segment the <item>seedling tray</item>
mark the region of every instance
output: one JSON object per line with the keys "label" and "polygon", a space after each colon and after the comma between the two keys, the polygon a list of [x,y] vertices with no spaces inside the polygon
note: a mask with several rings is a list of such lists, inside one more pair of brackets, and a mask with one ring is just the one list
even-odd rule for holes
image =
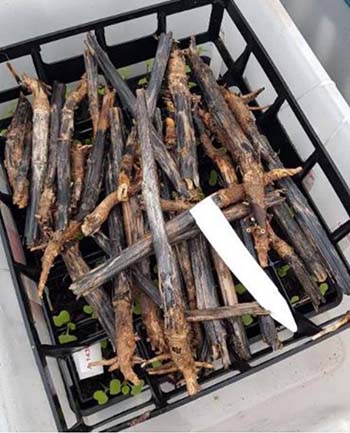
{"label": "seedling tray", "polygon": [[[72,355],[75,351],[87,345],[105,340],[105,334],[97,321],[84,312],[84,302],[74,303],[74,309],[70,308],[73,296],[67,289],[70,281],[62,261],[58,260],[53,269],[48,283],[49,295],[45,295],[42,304],[38,304],[28,289],[28,281],[37,282],[40,269],[40,256],[26,251],[21,247],[24,225],[24,213],[13,206],[9,191],[9,187],[5,185],[0,196],[3,207],[10,211],[10,218],[1,212],[0,230],[11,273],[28,334],[55,419],[59,430],[78,431],[102,430],[118,431],[145,420],[159,415],[239,380],[307,348],[341,331],[334,332],[314,341],[306,337],[310,335],[309,320],[315,313],[309,300],[303,298],[291,306],[306,319],[298,334],[283,337],[284,351],[271,354],[271,349],[259,343],[260,337],[259,328],[256,320],[247,326],[249,341],[256,346],[251,363],[238,361],[232,349],[232,363],[228,371],[219,368],[201,378],[202,391],[194,397],[187,396],[183,387],[177,388],[164,378],[150,377],[144,372],[138,371],[145,384],[141,394],[136,396],[118,394],[110,397],[105,406],[98,405],[92,396],[97,382],[91,379],[80,381],[75,368]],[[207,29],[195,35],[199,44],[212,44],[228,69],[220,78],[221,82],[229,86],[236,86],[244,93],[251,90],[243,77],[249,60],[254,55],[277,94],[276,98],[268,110],[257,116],[258,125],[279,155],[285,166],[303,165],[304,171],[296,181],[322,223],[331,242],[336,245],[350,232],[350,224],[346,223],[333,232],[329,230],[319,211],[303,188],[302,180],[316,164],[320,166],[347,212],[350,216],[350,194],[347,186],[278,70],[233,0],[173,0],[81,25],[35,38],[0,49],[0,63],[30,56],[38,77],[49,84],[56,80],[66,83],[77,81],[84,71],[84,63],[82,55],[49,63],[43,60],[41,50],[44,45],[93,31],[115,65],[119,68],[137,64],[153,58],[157,47],[156,35],[167,30],[172,30],[168,24],[170,17],[180,13],[187,14],[204,7],[210,8]],[[301,161],[293,143],[277,117],[283,103],[288,105],[315,149],[306,161]],[[133,40],[114,45],[106,43],[106,32],[110,27],[123,23],[133,26],[134,20],[150,16],[156,17],[157,26],[151,34],[143,35]],[[241,54],[234,59],[225,44],[221,32],[224,16],[238,30],[246,44]],[[78,341],[60,345],[59,337],[63,330],[54,325],[53,317],[64,309],[68,309],[76,327],[74,331]],[[298,293],[281,274],[280,270],[284,263],[276,259],[270,261],[267,271],[289,302]],[[75,422],[68,424],[68,419],[48,364],[48,358],[56,359],[64,385],[64,396],[75,418]],[[81,250],[88,264],[93,268],[104,256],[92,241],[85,240],[81,244]],[[317,314],[333,309],[341,302],[343,294],[335,285],[330,284],[325,295],[326,301]],[[0,92],[0,104],[18,99],[20,88],[14,87]],[[141,356],[150,357],[152,352],[145,338],[140,338],[137,349]],[[91,127],[90,123],[82,119],[78,128],[78,135],[82,138],[87,137]],[[48,333],[48,341],[44,341],[42,334],[38,329],[38,308]],[[119,378],[118,373],[113,376],[106,373],[96,379],[106,387],[111,378]],[[140,337],[144,335],[143,325],[135,314],[135,326]],[[131,88],[135,88],[142,75],[128,79]],[[8,127],[11,117],[0,120],[0,130]],[[0,137],[1,163],[3,169],[4,138]],[[179,41],[181,47],[187,47],[190,33]],[[249,300],[249,294],[240,295],[240,301]],[[205,54],[206,61],[211,62],[211,55]],[[210,163],[202,159],[203,164]]]}

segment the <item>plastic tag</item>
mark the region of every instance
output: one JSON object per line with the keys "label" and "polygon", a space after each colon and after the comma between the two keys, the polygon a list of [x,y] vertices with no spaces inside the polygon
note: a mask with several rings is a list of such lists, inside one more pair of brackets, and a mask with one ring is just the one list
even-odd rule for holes
{"label": "plastic tag", "polygon": [[103,373],[103,367],[99,366],[89,367],[89,363],[99,361],[102,359],[101,346],[99,342],[90,346],[88,346],[81,350],[73,353],[73,359],[80,379],[84,379],[98,375]]}

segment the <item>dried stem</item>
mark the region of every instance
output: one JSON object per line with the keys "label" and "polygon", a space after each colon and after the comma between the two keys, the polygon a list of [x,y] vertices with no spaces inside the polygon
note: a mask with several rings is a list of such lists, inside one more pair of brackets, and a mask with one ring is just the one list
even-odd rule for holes
{"label": "dried stem", "polygon": [[59,140],[57,151],[57,202],[56,225],[56,229],[62,230],[67,227],[69,220],[71,197],[70,193],[71,183],[71,175],[70,156],[71,142],[74,130],[74,111],[86,96],[88,91],[88,84],[85,74],[81,80],[76,90],[71,93],[67,98],[62,111],[62,116]]}
{"label": "dried stem", "polygon": [[164,76],[165,72],[167,66],[172,44],[172,31],[167,33],[160,33],[159,40],[156,54],[152,69],[150,80],[146,91],[148,112],[151,119],[152,119],[154,112],[155,114],[156,105]]}
{"label": "dried stem", "polygon": [[12,119],[6,135],[5,154],[4,163],[7,173],[9,182],[15,195],[17,187],[16,182],[17,184],[18,167],[25,151],[25,140],[28,124],[31,120],[32,116],[32,108],[29,102],[25,96],[20,95],[14,115]]}
{"label": "dried stem", "polygon": [[[113,346],[114,346],[115,342],[114,317],[114,313],[111,306],[111,301],[109,297],[102,287],[99,287],[96,291],[85,296],[86,301],[93,309],[96,314],[98,319],[105,331]],[[73,281],[89,272],[89,268],[82,256],[79,250],[78,242],[74,242],[73,244],[66,248],[62,255],[64,261],[70,276]]]}
{"label": "dried stem", "polygon": [[36,79],[31,78],[25,74],[22,75],[22,83],[33,95],[33,128],[32,151],[32,159],[31,163],[32,173],[29,207],[26,216],[26,221],[25,234],[27,245],[32,248],[37,241],[39,236],[38,229],[38,222],[37,217],[42,189],[47,170],[48,146],[49,121],[50,115],[50,107],[47,93],[47,89],[43,83]]}
{"label": "dried stem", "polygon": [[29,171],[31,162],[32,146],[32,125],[31,121],[27,121],[27,130],[24,139],[24,148],[23,152],[22,157],[18,164],[17,174],[14,191],[13,198],[13,203],[17,205],[20,209],[24,208],[28,205],[29,197]]}
{"label": "dried stem", "polygon": [[198,165],[196,151],[196,141],[193,124],[191,109],[191,102],[192,96],[188,88],[188,81],[186,73],[186,65],[183,54],[176,46],[172,51],[169,62],[168,69],[168,84],[175,108],[175,118],[177,141],[178,146],[177,151],[178,156],[180,173],[187,183],[189,190],[199,186],[199,180]]}
{"label": "dried stem", "polygon": [[239,317],[243,315],[248,314],[255,316],[262,315],[267,315],[270,313],[265,310],[256,302],[252,302],[248,303],[243,303],[229,306],[213,308],[208,308],[189,311],[186,312],[186,320],[191,322],[210,321],[217,320],[226,319],[234,317]]}
{"label": "dried stem", "polygon": [[50,122],[48,153],[48,162],[47,173],[45,178],[44,187],[40,200],[39,209],[39,214],[40,224],[44,232],[47,232],[51,230],[53,225],[53,207],[56,197],[56,185],[57,163],[57,158],[58,140],[60,131],[61,119],[61,113],[65,97],[66,87],[63,83],[54,82],[53,87],[53,91],[51,99]]}
{"label": "dried stem", "polygon": [[[206,242],[202,234],[190,241],[190,246],[192,262],[192,268],[195,280],[196,290],[197,307],[201,310],[204,309],[216,309],[219,305],[219,303],[215,289],[215,284],[208,256],[208,250]],[[224,366],[226,369],[230,364],[230,360],[226,343],[226,331],[221,322],[217,320],[206,322],[202,325],[204,325],[205,332],[211,346],[212,358],[215,359],[221,358]]]}
{"label": "dried stem", "polygon": [[136,127],[132,127],[126,142],[124,153],[120,165],[120,170],[119,174],[118,179],[117,197],[119,202],[127,200],[129,195],[129,190],[131,182],[132,173],[134,162],[135,153],[137,142],[137,132]]}
{"label": "dried stem", "polygon": [[150,122],[147,112],[147,105],[144,91],[140,89],[137,92],[137,124],[141,150],[143,173],[143,194],[148,218],[151,230],[158,268],[159,285],[164,307],[164,321],[166,338],[169,346],[171,357],[175,365],[184,377],[189,395],[195,395],[199,390],[195,366],[191,351],[189,337],[189,328],[185,319],[181,288],[180,278],[175,257],[168,240],[160,202],[160,195],[158,179],[152,148],[150,133]]}
{"label": "dried stem", "polygon": [[300,259],[291,247],[283,240],[276,235],[273,230],[270,224],[268,222],[268,230],[270,241],[274,250],[276,251],[278,255],[290,265],[303,288],[306,293],[310,298],[317,311],[320,303],[325,301],[321,294],[317,284],[310,278],[309,274],[304,265]]}
{"label": "dried stem", "polygon": [[71,195],[71,210],[73,215],[78,207],[81,195],[83,188],[84,181],[85,169],[86,158],[91,148],[91,145],[83,145],[80,141],[75,140],[72,145],[71,152],[71,176],[72,180]]}
{"label": "dried stem", "polygon": [[114,91],[109,91],[108,88],[104,96],[99,119],[97,132],[94,141],[93,147],[88,157],[84,186],[81,199],[80,206],[77,218],[79,221],[87,215],[95,208],[101,188],[104,154],[107,130],[109,126],[109,112],[114,102],[115,95]]}
{"label": "dried stem", "polygon": [[99,109],[98,84],[98,66],[95,58],[87,48],[84,52],[84,58],[86,74],[87,75],[88,87],[89,107],[93,128],[93,138],[96,134],[98,129]]}

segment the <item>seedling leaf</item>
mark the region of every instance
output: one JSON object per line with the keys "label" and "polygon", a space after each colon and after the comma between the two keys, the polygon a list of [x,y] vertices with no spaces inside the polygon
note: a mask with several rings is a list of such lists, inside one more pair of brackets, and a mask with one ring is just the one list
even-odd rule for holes
{"label": "seedling leaf", "polygon": [[94,392],[93,397],[98,403],[99,405],[103,405],[107,403],[108,402],[108,398],[107,394],[103,391],[102,390],[98,390]]}
{"label": "seedling leaf", "polygon": [[155,361],[151,363],[151,364],[153,368],[157,368],[161,366],[162,364],[162,362],[158,360],[159,361]]}
{"label": "seedling leaf", "polygon": [[89,305],[84,305],[83,308],[84,313],[89,314],[87,315],[91,315],[93,314],[93,310],[91,306]]}
{"label": "seedling leaf", "polygon": [[64,344],[76,341],[78,340],[76,336],[75,335],[65,334],[60,334],[58,338],[60,344]]}
{"label": "seedling leaf", "polygon": [[137,300],[136,300],[133,307],[133,313],[136,315],[140,315],[142,311],[141,310],[141,306],[139,301]]}
{"label": "seedling leaf", "polygon": [[215,186],[217,184],[218,178],[218,172],[217,174],[216,170],[211,170],[209,177],[209,178],[208,182],[210,186]]}
{"label": "seedling leaf", "polygon": [[141,78],[138,82],[138,85],[141,86],[147,85],[148,81],[146,77]]}
{"label": "seedling leaf", "polygon": [[126,384],[122,386],[121,390],[123,395],[128,395],[130,393],[130,389],[128,385]]}
{"label": "seedling leaf", "polygon": [[287,263],[286,265],[281,266],[277,271],[278,275],[282,278],[286,276],[288,271],[290,267]]}
{"label": "seedling leaf", "polygon": [[68,329],[72,331],[76,330],[76,324],[72,322],[69,322],[67,325]]}
{"label": "seedling leaf", "polygon": [[133,385],[131,388],[131,395],[135,396],[141,393],[144,385],[144,381],[142,379],[138,385]]}
{"label": "seedling leaf", "polygon": [[186,74],[189,74],[191,71],[191,67],[188,65],[186,65],[185,70]]}
{"label": "seedling leaf", "polygon": [[290,299],[290,301],[292,305],[296,303],[300,300],[299,296],[295,295]]}
{"label": "seedling leaf", "polygon": [[108,342],[105,338],[105,340],[102,340],[100,343],[102,349],[106,349],[108,346]]}
{"label": "seedling leaf", "polygon": [[253,323],[253,318],[250,314],[246,314],[242,316],[242,320],[244,325],[247,326],[248,326]]}
{"label": "seedling leaf", "polygon": [[121,384],[120,380],[116,379],[112,379],[110,382],[109,389],[110,395],[118,395],[121,391]]}
{"label": "seedling leaf", "polygon": [[323,296],[325,295],[329,288],[328,284],[327,283],[323,283],[321,284],[320,284],[319,288],[322,295]]}
{"label": "seedling leaf", "polygon": [[69,322],[70,322],[70,313],[66,310],[62,310],[57,316],[53,316],[53,320],[54,324],[56,327],[60,327],[64,325]]}
{"label": "seedling leaf", "polygon": [[240,283],[236,285],[235,288],[237,294],[241,295],[247,291],[244,285]]}
{"label": "seedling leaf", "polygon": [[190,89],[197,86],[197,83],[193,82],[194,81],[189,81],[188,84],[188,88]]}

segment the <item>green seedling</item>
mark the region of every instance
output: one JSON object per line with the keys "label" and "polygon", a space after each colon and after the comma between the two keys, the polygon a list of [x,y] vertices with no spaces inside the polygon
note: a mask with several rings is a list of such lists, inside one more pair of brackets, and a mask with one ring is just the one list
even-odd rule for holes
{"label": "green seedling", "polygon": [[236,285],[235,288],[237,294],[241,295],[247,291],[247,290],[243,284],[240,283]]}
{"label": "green seedling", "polygon": [[121,391],[121,384],[120,380],[116,379],[112,379],[110,382],[109,387],[109,391],[110,395],[118,395]]}
{"label": "green seedling", "polygon": [[253,318],[250,314],[246,314],[242,316],[242,320],[244,325],[247,326],[251,325],[252,324],[254,319]]}
{"label": "green seedling", "polygon": [[106,88],[103,86],[102,86],[98,88],[98,94],[102,96],[104,96],[106,91]]}
{"label": "green seedling", "polygon": [[97,319],[97,315],[96,313],[90,305],[84,305],[83,308],[83,312],[88,315],[90,315],[92,319]]}
{"label": "green seedling", "polygon": [[148,84],[148,80],[147,77],[144,77],[138,80],[138,85],[141,86],[146,86]]}
{"label": "green seedling", "polygon": [[151,364],[153,368],[158,368],[162,365],[162,361],[158,360],[151,363]]}
{"label": "green seedling", "polygon": [[208,181],[209,185],[213,187],[217,185],[218,179],[218,174],[216,170],[211,170],[210,172],[209,179]]}
{"label": "green seedling", "polygon": [[152,70],[154,62],[154,58],[150,59],[149,59],[145,62],[146,64],[146,68],[147,74]]}
{"label": "green seedling", "polygon": [[133,309],[133,313],[136,315],[140,315],[142,313],[141,306],[139,300],[137,300],[134,302]]}
{"label": "green seedling", "polygon": [[77,337],[74,335],[70,334],[70,331],[75,331],[76,329],[76,324],[72,322],[71,323],[71,318],[70,313],[66,310],[62,310],[57,316],[53,316],[53,321],[55,326],[59,328],[64,327],[62,326],[66,325],[66,328],[64,332],[58,336],[58,339],[60,344],[64,344],[72,342],[77,341]]}
{"label": "green seedling", "polygon": [[109,399],[108,396],[105,391],[101,390],[98,390],[94,392],[93,397],[98,403],[99,405],[103,405],[107,403]]}
{"label": "green seedling", "polygon": [[294,305],[295,303],[299,302],[300,299],[298,295],[294,295],[290,300],[291,304]]}
{"label": "green seedling", "polygon": [[120,394],[120,393],[126,396],[130,394],[133,396],[135,396],[141,393],[145,383],[142,379],[138,385],[132,385],[127,382],[122,382],[118,379],[113,378],[110,382],[108,387],[102,383],[100,384],[102,389],[100,389],[94,392],[93,397],[98,403],[100,405],[106,404],[109,400],[109,396],[115,396]]}
{"label": "green seedling", "polygon": [[191,67],[188,65],[186,65],[185,70],[186,74],[190,74],[191,72]]}
{"label": "green seedling", "polygon": [[79,340],[78,339],[75,335],[69,334],[69,328],[67,326],[67,331],[68,333],[65,333],[58,336],[59,343],[62,344],[66,344],[72,342]]}
{"label": "green seedling", "polygon": [[325,295],[329,288],[328,284],[327,283],[323,283],[321,284],[320,284],[319,288],[322,295],[323,296]]}
{"label": "green seedling", "polygon": [[61,327],[71,321],[70,314],[67,310],[61,310],[57,316],[53,316],[53,321],[55,326],[57,327]]}
{"label": "green seedling", "polygon": [[122,387],[121,390],[122,394],[124,395],[128,395],[130,392],[130,388],[126,382]]}
{"label": "green seedling", "polygon": [[197,84],[195,82],[191,81],[189,81],[188,84],[188,88],[190,89],[197,86]]}
{"label": "green seedling", "polygon": [[133,396],[139,395],[142,391],[144,385],[144,381],[142,379],[139,384],[131,386],[131,390],[130,394]]}
{"label": "green seedling", "polygon": [[106,349],[108,346],[108,340],[104,339],[106,340],[102,340],[100,343],[102,349]]}
{"label": "green seedling", "polygon": [[72,322],[68,322],[67,327],[68,327],[70,331],[75,331],[76,329],[76,324]]}
{"label": "green seedling", "polygon": [[286,276],[290,268],[291,267],[287,264],[282,266],[277,270],[278,275],[282,278]]}
{"label": "green seedling", "polygon": [[0,136],[5,136],[7,132],[7,129],[1,129],[0,132]]}

